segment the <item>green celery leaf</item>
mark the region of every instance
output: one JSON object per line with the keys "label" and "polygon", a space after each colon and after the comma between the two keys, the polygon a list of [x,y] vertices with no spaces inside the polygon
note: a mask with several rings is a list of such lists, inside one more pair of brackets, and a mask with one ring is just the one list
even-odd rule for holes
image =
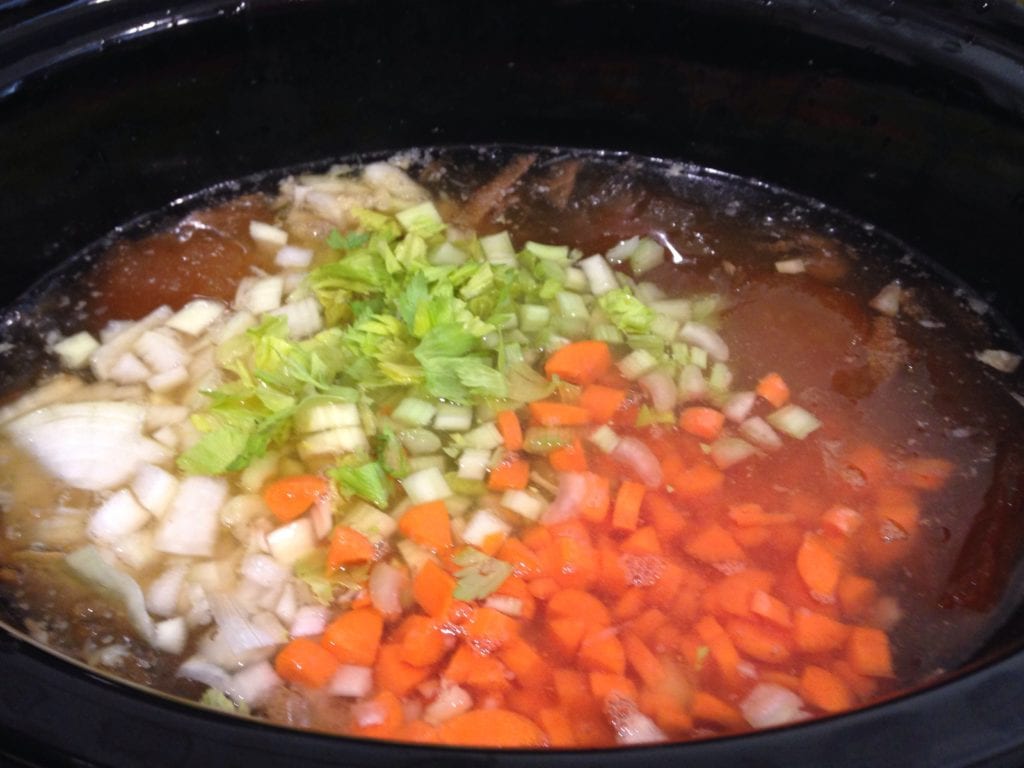
{"label": "green celery leaf", "polygon": [[598,299],[599,306],[603,309],[610,319],[619,329],[628,334],[641,334],[649,332],[655,313],[645,305],[627,288],[618,288],[605,294]]}
{"label": "green celery leaf", "polygon": [[237,704],[233,701],[223,692],[214,688],[207,688],[200,698],[199,703],[207,707],[229,713],[235,713],[244,715],[248,715],[252,712],[249,706],[246,702],[241,702]]}
{"label": "green celery leaf", "polygon": [[343,235],[336,228],[331,230],[326,239],[327,246],[337,250],[354,250],[364,246],[369,241],[370,235],[364,232],[350,232]]}
{"label": "green celery leaf", "polygon": [[454,556],[455,563],[463,567],[455,575],[457,582],[453,595],[457,600],[477,600],[485,598],[498,590],[514,569],[511,564],[488,556],[472,547],[465,547]]}
{"label": "green celery leaf", "polygon": [[374,461],[355,466],[341,466],[328,470],[328,475],[338,484],[340,493],[347,497],[355,495],[360,497],[381,509],[385,509],[388,505],[391,489],[391,482],[381,464]]}

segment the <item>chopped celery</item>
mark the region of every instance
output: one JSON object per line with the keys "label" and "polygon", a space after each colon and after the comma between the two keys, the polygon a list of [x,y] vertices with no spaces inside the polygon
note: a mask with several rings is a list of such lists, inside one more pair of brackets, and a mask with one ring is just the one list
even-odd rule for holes
{"label": "chopped celery", "polygon": [[574,435],[571,429],[555,427],[529,426],[524,434],[523,450],[529,453],[544,455],[554,450],[571,445],[573,441]]}
{"label": "chopped celery", "polygon": [[578,318],[586,320],[590,317],[589,311],[582,297],[578,294],[562,291],[556,297],[559,313],[563,318]]}
{"label": "chopped celery", "polygon": [[593,431],[589,436],[589,440],[605,453],[611,453],[617,446],[620,439],[617,433],[610,427],[606,425],[602,425]]}
{"label": "chopped celery", "polygon": [[567,261],[569,254],[569,250],[568,246],[551,245],[543,244],[532,241],[528,241],[525,246],[525,250],[541,259],[562,262]]}
{"label": "chopped celery", "polygon": [[517,262],[515,250],[510,237],[506,230],[498,233],[480,238],[479,242],[487,261],[493,264],[501,264],[515,266]]}
{"label": "chopped celery", "polygon": [[342,516],[341,523],[346,526],[350,527],[364,535],[372,542],[381,542],[390,538],[397,529],[397,523],[391,516],[367,503],[359,502]]}
{"label": "chopped celery", "polygon": [[665,259],[665,250],[663,246],[649,238],[642,238],[629,256],[630,265],[634,275],[640,275],[662,264]]}
{"label": "chopped celery", "polygon": [[428,201],[398,212],[394,216],[406,231],[424,238],[428,238],[445,231],[446,225],[432,202]]}
{"label": "chopped celery", "polygon": [[392,418],[410,427],[424,427],[433,420],[438,410],[436,405],[415,397],[405,397],[392,412]]}
{"label": "chopped celery", "polygon": [[519,307],[518,312],[520,329],[527,333],[531,333],[542,329],[550,323],[551,313],[547,306],[532,304],[524,304]]}
{"label": "chopped celery", "polygon": [[619,369],[626,378],[631,380],[635,380],[655,369],[659,362],[649,352],[644,349],[637,349],[617,362]]}

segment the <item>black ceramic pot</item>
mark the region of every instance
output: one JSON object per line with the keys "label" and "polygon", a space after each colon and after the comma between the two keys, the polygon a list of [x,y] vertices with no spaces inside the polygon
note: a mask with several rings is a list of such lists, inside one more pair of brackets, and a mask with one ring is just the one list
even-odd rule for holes
{"label": "black ceramic pot", "polygon": [[[769,181],[818,198],[888,230],[968,280],[1018,329],[1024,326],[1018,278],[1024,226],[1024,8],[1015,2],[887,2],[867,0],[593,0],[301,2],[154,2],[15,2],[0,2],[0,297],[8,302],[62,259],[125,221],[209,185],[262,170],[348,154],[420,145],[496,142],[622,149],[688,161]],[[457,751],[327,738],[214,715],[109,680],[59,660],[0,629],[0,748],[7,760],[41,765],[210,766],[592,766],[925,766],[1018,765],[1024,762],[1024,630],[1013,616],[973,663],[931,687],[854,713],[754,735],[666,747],[580,753]],[[1013,569],[1016,545],[1003,546],[997,531],[983,531],[996,574]]]}

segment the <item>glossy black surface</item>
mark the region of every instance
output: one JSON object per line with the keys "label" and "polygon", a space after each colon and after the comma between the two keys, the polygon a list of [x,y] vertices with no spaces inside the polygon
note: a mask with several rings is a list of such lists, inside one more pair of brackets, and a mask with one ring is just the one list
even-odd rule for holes
{"label": "glossy black surface", "polygon": [[[429,144],[501,142],[611,148],[685,160],[770,181],[819,198],[884,227],[972,282],[1020,329],[1024,325],[1018,277],[1024,229],[1024,10],[1016,3],[681,0],[592,0],[465,2],[184,2],[174,6],[142,0],[131,3],[0,3],[0,300],[10,300],[53,265],[124,221],[215,183],[267,169],[356,152]],[[575,754],[457,752],[327,739],[199,713],[81,671],[0,635],[0,750],[44,765],[731,765],[1018,765],[1024,743],[1024,661],[1019,617],[1011,620],[972,673],[933,689],[840,718],[747,737],[647,750]]]}

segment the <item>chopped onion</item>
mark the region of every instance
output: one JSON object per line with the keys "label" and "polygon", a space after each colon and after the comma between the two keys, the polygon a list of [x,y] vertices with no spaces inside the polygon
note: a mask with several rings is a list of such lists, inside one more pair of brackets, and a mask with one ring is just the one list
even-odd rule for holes
{"label": "chopped onion", "polygon": [[271,691],[283,684],[282,680],[267,661],[259,661],[248,666],[230,678],[229,684],[225,692],[238,702],[243,702],[252,707],[258,707],[264,702]]}
{"label": "chopped onion", "polygon": [[902,291],[898,281],[893,281],[888,284],[869,302],[869,306],[884,315],[893,317],[899,314]]}
{"label": "chopped onion", "polygon": [[188,636],[188,629],[184,617],[174,617],[155,624],[153,644],[155,648],[170,654],[179,654],[184,650]]}
{"label": "chopped onion", "polygon": [[154,636],[154,624],[146,609],[145,599],[141,587],[131,576],[109,564],[96,547],[90,545],[77,550],[66,557],[65,561],[70,568],[84,580],[102,589],[108,590],[118,596],[124,604],[130,622],[143,638],[152,643]]}
{"label": "chopped onion", "polygon": [[182,481],[178,491],[157,532],[155,543],[157,549],[166,553],[207,557],[212,555],[217,534],[220,510],[226,500],[228,489],[225,479],[200,476],[189,476]]}
{"label": "chopped onion", "polygon": [[275,529],[266,535],[266,539],[270,552],[279,563],[290,566],[302,557],[315,549],[317,545],[317,540],[312,523],[308,517],[302,517]]}
{"label": "chopped onion", "polygon": [[491,454],[491,450],[483,449],[468,449],[463,451],[458,460],[458,469],[457,474],[459,478],[474,480],[482,480],[486,477]]}
{"label": "chopped onion", "polygon": [[276,316],[281,316],[285,318],[289,329],[289,337],[297,339],[306,338],[322,330],[324,326],[320,303],[316,298],[311,296],[298,301],[287,303],[269,313]]}
{"label": "chopped onion", "polygon": [[[247,617],[241,606],[233,597],[222,594],[216,594],[206,591],[206,596],[219,630],[218,641],[223,641],[232,652],[237,655],[247,651],[275,646],[287,639],[285,631],[279,624],[275,627],[264,619],[258,622]],[[263,617],[271,614],[258,614]]]}
{"label": "chopped onion", "polygon": [[729,348],[725,342],[718,333],[708,326],[694,321],[688,321],[683,326],[679,333],[680,340],[705,350],[712,359],[723,363],[729,359]]}
{"label": "chopped onion", "polygon": [[435,467],[429,467],[410,474],[399,481],[413,504],[419,504],[450,497],[452,492],[440,470]]}
{"label": "chopped onion", "polygon": [[64,367],[71,370],[83,367],[88,363],[90,357],[99,346],[99,342],[85,330],[63,339],[52,346],[52,350],[59,356]]}
{"label": "chopped onion", "polygon": [[689,363],[682,368],[679,376],[678,389],[679,396],[683,401],[688,402],[702,400],[707,394],[708,388],[707,383],[700,368],[693,363]]}
{"label": "chopped onion", "polygon": [[804,720],[808,715],[802,708],[804,702],[801,697],[781,685],[770,683],[759,683],[740,704],[740,710],[750,725],[756,728],[767,728]]}
{"label": "chopped onion", "polygon": [[639,380],[650,396],[654,409],[663,412],[674,410],[677,400],[677,389],[670,376],[663,371],[657,370],[642,376]]}
{"label": "chopped onion", "polygon": [[453,684],[443,684],[435,699],[425,708],[423,715],[424,721],[431,725],[438,725],[458,715],[468,711],[473,707],[473,700],[469,692],[460,686]]}
{"label": "chopped onion", "polygon": [[749,417],[741,423],[739,429],[742,434],[758,446],[767,450],[776,450],[782,447],[782,440],[779,436],[765,420],[760,417]]}
{"label": "chopped onion", "polygon": [[523,602],[521,598],[516,597],[509,595],[503,595],[493,594],[485,599],[485,606],[493,609],[512,617],[521,617],[523,610]]}
{"label": "chopped onion", "polygon": [[284,282],[282,276],[273,276],[261,278],[250,278],[242,280],[239,284],[235,299],[235,305],[240,309],[259,315],[277,309],[281,306],[284,286]]}
{"label": "chopped onion", "polygon": [[752,391],[743,391],[735,393],[729,397],[721,408],[722,412],[728,420],[736,423],[740,423],[746,420],[752,411],[756,403],[757,397],[756,393]]}
{"label": "chopped onion", "polygon": [[333,527],[333,512],[335,501],[330,494],[325,494],[317,497],[312,506],[309,513],[309,517],[312,524],[314,536],[319,540],[323,539],[329,534]]}
{"label": "chopped onion", "polygon": [[488,539],[494,535],[507,536],[511,531],[511,526],[488,509],[482,509],[475,512],[462,533],[462,538],[464,542],[477,547],[483,547]]}
{"label": "chopped onion", "polygon": [[140,462],[139,449],[144,441],[141,432],[146,410],[141,406],[124,402],[98,401],[51,405],[31,412],[12,421],[6,428],[19,448],[31,455],[47,470],[72,487],[92,491],[106,490],[125,484],[134,473]]}
{"label": "chopped onion", "polygon": [[273,608],[274,612],[282,622],[290,625],[294,622],[298,609],[296,591],[292,583],[286,583],[282,589],[281,594]]}
{"label": "chopped onion", "polygon": [[339,666],[333,677],[326,686],[328,693],[335,696],[354,698],[360,698],[366,696],[373,690],[373,671],[371,667],[344,664]]}
{"label": "chopped onion", "polygon": [[150,612],[158,616],[169,617],[176,613],[180,595],[188,569],[186,565],[180,564],[169,567],[156,578],[150,582],[146,594],[145,603]]}
{"label": "chopped onion", "polygon": [[503,507],[512,511],[527,519],[535,521],[539,518],[544,509],[544,502],[532,494],[524,490],[508,490],[503,495],[500,502]]}
{"label": "chopped onion", "polygon": [[274,558],[269,555],[261,553],[252,553],[245,556],[240,567],[240,573],[246,578],[263,587],[267,588],[279,586],[289,575],[289,570],[284,567]]}
{"label": "chopped onion", "polygon": [[788,404],[768,415],[767,420],[774,428],[792,437],[802,440],[822,426],[821,422],[812,414],[801,407],[794,404]]}
{"label": "chopped onion", "polygon": [[720,469],[726,469],[747,459],[757,454],[759,449],[744,440],[734,437],[723,437],[714,441],[710,447],[711,458]]}
{"label": "chopped onion", "polygon": [[575,517],[579,514],[587,488],[587,480],[583,474],[574,472],[566,472],[561,474],[559,481],[558,492],[555,498],[541,516],[541,522],[545,525],[553,525]]}
{"label": "chopped onion", "polygon": [[181,664],[176,673],[177,676],[196,681],[221,691],[227,691],[231,684],[231,676],[218,665],[197,655],[191,657]]}
{"label": "chopped onion", "polygon": [[165,470],[155,465],[149,463],[140,465],[131,483],[131,489],[141,505],[156,517],[161,517],[169,506],[177,492],[180,482],[171,474]]}
{"label": "chopped onion", "polygon": [[297,609],[289,631],[291,637],[316,636],[322,634],[326,628],[328,616],[326,607],[319,605],[306,605]]}
{"label": "chopped onion", "polygon": [[142,528],[150,520],[150,513],[138,503],[130,491],[125,488],[114,493],[94,512],[88,524],[87,533],[93,539],[110,544]]}
{"label": "chopped onion", "polygon": [[249,227],[249,234],[252,239],[261,244],[273,247],[282,247],[288,242],[288,233],[284,230],[278,227],[262,222],[255,220],[251,220]]}
{"label": "chopped onion", "polygon": [[1019,366],[1022,359],[1021,355],[1016,354],[1003,350],[988,349],[975,353],[975,358],[985,364],[1002,372],[1009,373],[1014,372]]}
{"label": "chopped onion", "polygon": [[351,716],[355,724],[361,728],[365,728],[380,725],[384,723],[387,717],[387,712],[384,706],[381,702],[373,700],[365,700],[354,705],[351,710]]}
{"label": "chopped onion", "polygon": [[400,595],[404,582],[404,577],[401,570],[382,562],[375,564],[370,573],[369,582],[369,591],[372,604],[379,611],[387,616],[398,616],[402,610]]}
{"label": "chopped onion", "polygon": [[286,245],[279,250],[275,256],[275,264],[283,268],[292,268],[303,269],[307,267],[311,264],[314,252],[310,249]]}
{"label": "chopped onion", "polygon": [[224,305],[218,301],[207,299],[197,299],[187,303],[172,317],[166,323],[167,327],[192,336],[199,336],[214,322],[220,317],[225,310]]}
{"label": "chopped onion", "polygon": [[661,742],[667,740],[666,734],[656,725],[652,719],[640,712],[637,706],[633,701],[619,695],[613,694],[605,703],[605,710],[610,724],[616,735],[616,741],[620,744],[631,745]]}
{"label": "chopped onion", "polygon": [[171,331],[157,329],[143,333],[133,346],[133,350],[152,371],[163,372],[185,367],[188,362],[189,357]]}
{"label": "chopped onion", "polygon": [[798,274],[806,272],[806,267],[803,259],[798,258],[776,261],[774,266],[777,272],[781,274]]}
{"label": "chopped onion", "polygon": [[625,437],[620,440],[611,454],[613,458],[630,468],[638,480],[650,488],[659,488],[663,482],[663,477],[660,463],[649,447],[639,439],[632,437]]}

